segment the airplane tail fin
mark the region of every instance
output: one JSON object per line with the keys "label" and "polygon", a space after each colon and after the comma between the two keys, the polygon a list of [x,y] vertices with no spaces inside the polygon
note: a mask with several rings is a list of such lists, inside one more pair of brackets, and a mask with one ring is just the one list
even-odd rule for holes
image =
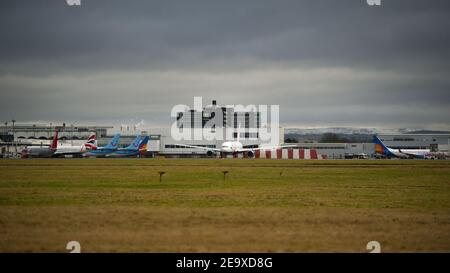
{"label": "airplane tail fin", "polygon": [[91,134],[88,139],[84,144],[84,147],[85,145],[86,149],[91,150],[96,150],[97,148],[97,143],[96,136],[95,134]]}
{"label": "airplane tail fin", "polygon": [[131,144],[127,147],[124,149],[131,150],[138,150],[139,148],[139,146],[141,142],[141,136],[138,135]]}
{"label": "airplane tail fin", "polygon": [[139,147],[139,151],[142,152],[146,152],[147,150],[147,144],[149,140],[149,136],[145,136],[143,140],[140,142]]}
{"label": "airplane tail fin", "polygon": [[374,135],[373,137],[373,141],[375,145],[375,152],[377,153],[386,155],[389,154],[389,150],[383,142],[377,137],[379,136]]}
{"label": "airplane tail fin", "polygon": [[59,131],[55,130],[55,134],[54,136],[51,144],[50,149],[55,150],[57,149],[58,141],[58,132]]}
{"label": "airplane tail fin", "polygon": [[118,145],[120,138],[121,135],[119,134],[115,134],[113,138],[109,144],[104,147],[106,149],[115,149],[119,146]]}

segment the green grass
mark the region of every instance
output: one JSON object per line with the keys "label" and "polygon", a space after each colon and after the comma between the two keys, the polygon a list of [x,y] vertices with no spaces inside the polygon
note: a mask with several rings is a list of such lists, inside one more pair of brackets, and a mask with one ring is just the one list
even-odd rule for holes
{"label": "green grass", "polygon": [[[45,160],[0,160],[0,251],[65,251],[65,243],[70,240],[80,240],[84,251],[227,251],[297,252],[312,251],[337,252],[341,251],[364,252],[367,241],[378,240],[382,245],[382,251],[450,251],[450,161],[391,160],[325,161],[220,159],[177,159],[49,159]],[[164,171],[163,182],[159,182],[159,171]],[[229,172],[224,182],[222,174],[225,170]]]}

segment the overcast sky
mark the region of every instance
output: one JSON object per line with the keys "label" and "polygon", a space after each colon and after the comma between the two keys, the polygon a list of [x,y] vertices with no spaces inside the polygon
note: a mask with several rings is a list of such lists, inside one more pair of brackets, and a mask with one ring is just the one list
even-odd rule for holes
{"label": "overcast sky", "polygon": [[82,0],[81,7],[69,7],[64,0],[29,1],[15,0],[1,0],[0,5],[0,118],[2,123],[14,119],[20,122],[53,121],[80,124],[94,123],[118,124],[143,120],[148,127],[171,125],[170,110],[176,104],[193,105],[193,96],[203,96],[205,105],[215,98],[221,104],[280,104],[281,124],[289,127],[328,126],[450,128],[450,0],[383,0],[380,7],[368,6],[365,0],[270,0],[210,0],[148,1]]}

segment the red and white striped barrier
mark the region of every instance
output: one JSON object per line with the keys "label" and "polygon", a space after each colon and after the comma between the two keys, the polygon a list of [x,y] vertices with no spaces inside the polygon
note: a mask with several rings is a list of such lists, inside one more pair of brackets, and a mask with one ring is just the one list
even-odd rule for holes
{"label": "red and white striped barrier", "polygon": [[[327,154],[318,154],[316,149],[278,149],[274,150],[257,150],[253,153],[255,158],[264,159],[292,159],[296,160],[301,159],[308,159],[317,160],[328,159]],[[237,153],[235,154],[222,154],[221,157],[224,158],[243,158],[247,156],[242,153]]]}

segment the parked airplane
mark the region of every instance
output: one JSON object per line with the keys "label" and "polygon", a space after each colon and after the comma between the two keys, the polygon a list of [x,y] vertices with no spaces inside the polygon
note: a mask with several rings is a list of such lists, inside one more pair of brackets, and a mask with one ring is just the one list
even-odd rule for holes
{"label": "parked airplane", "polygon": [[93,135],[90,135],[87,141],[82,145],[65,145],[57,146],[55,153],[51,156],[55,157],[70,156],[81,157],[83,153],[84,153],[90,150],[95,150],[97,147],[96,134],[91,134]]}
{"label": "parked airplane", "polygon": [[248,148],[244,148],[243,144],[240,141],[240,134],[238,131],[236,141],[229,141],[223,142],[220,149],[192,145],[176,144],[176,146],[206,150],[206,154],[209,156],[213,156],[216,153],[222,153],[226,154],[235,153],[246,153],[249,158],[253,158],[256,150],[269,150],[287,147],[295,147],[298,145],[292,144],[294,145],[276,146],[270,147]]}
{"label": "parked airplane", "polygon": [[120,134],[116,134],[113,138],[109,144],[103,147],[95,147],[97,148],[84,153],[83,154],[84,157],[104,157],[114,152],[118,149],[118,145],[120,138]]}
{"label": "parked airplane", "polygon": [[147,150],[147,145],[149,138],[149,136],[145,136],[142,140],[141,136],[137,136],[136,138],[128,147],[121,149],[116,150],[114,153],[107,155],[107,157],[127,157],[136,156],[140,154],[145,153]]}
{"label": "parked airplane", "polygon": [[394,149],[387,147],[375,134],[373,140],[375,144],[375,152],[383,155],[388,157],[409,158],[421,158],[423,159],[433,155],[433,153],[431,153],[429,149]]}
{"label": "parked airplane", "polygon": [[56,152],[58,140],[58,131],[55,131],[55,133],[52,142],[50,146],[28,146],[23,150],[21,152],[21,156],[22,158],[41,157],[52,157],[55,152]]}

